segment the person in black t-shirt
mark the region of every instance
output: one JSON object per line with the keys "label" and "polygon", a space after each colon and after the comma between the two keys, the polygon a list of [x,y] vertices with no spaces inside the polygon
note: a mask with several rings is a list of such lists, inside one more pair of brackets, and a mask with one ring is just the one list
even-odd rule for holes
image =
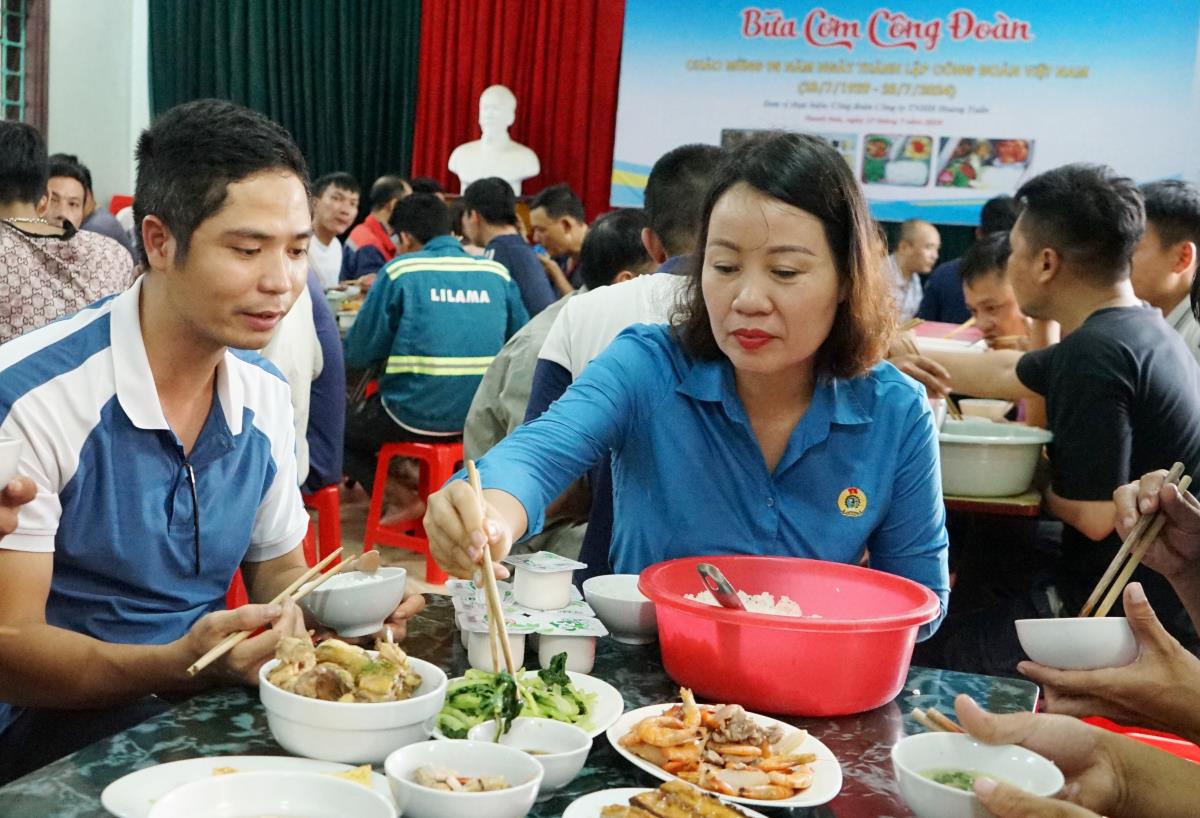
{"label": "person in black t-shirt", "polygon": [[[947,643],[960,636],[968,641],[957,648],[947,645],[946,663],[963,667],[970,652],[987,652],[982,668],[1001,673],[1021,657],[1010,616],[1075,615],[1120,545],[1114,529],[1113,491],[1139,475],[1181,460],[1190,474],[1200,467],[1200,367],[1159,312],[1136,299],[1129,279],[1131,255],[1145,228],[1144,204],[1135,183],[1105,167],[1076,164],[1049,171],[1027,182],[1016,194],[1020,215],[1011,233],[1012,250],[1007,271],[1022,311],[1032,317],[1060,322],[1063,342],[1034,352],[998,351],[983,355],[943,353],[931,355],[950,372],[955,390],[981,396],[1015,399],[1037,394],[1046,398],[1049,430],[1056,436],[1049,447],[1051,480],[1044,492],[1046,511],[1064,522],[1061,556],[1046,584],[1028,600],[1005,600],[1005,606],[975,615],[967,630],[986,628],[991,633],[957,634],[950,620],[942,627]],[[1135,575],[1170,631],[1188,643],[1196,640],[1181,603],[1161,576],[1142,568]]]}

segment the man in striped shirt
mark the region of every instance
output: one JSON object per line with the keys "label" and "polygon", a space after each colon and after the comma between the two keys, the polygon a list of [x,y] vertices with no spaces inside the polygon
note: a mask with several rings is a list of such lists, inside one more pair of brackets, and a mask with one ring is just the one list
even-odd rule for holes
{"label": "man in striped shirt", "polygon": [[408,440],[425,441],[450,440],[460,437],[471,400],[489,364],[506,341],[529,320],[520,292],[505,266],[497,261],[472,257],[450,233],[450,218],[447,206],[432,194],[414,194],[396,204],[390,225],[400,237],[401,254],[382,268],[346,340],[346,363],[354,369],[380,365],[379,393],[349,409],[346,426],[345,472],[371,491],[377,450],[383,443]]}

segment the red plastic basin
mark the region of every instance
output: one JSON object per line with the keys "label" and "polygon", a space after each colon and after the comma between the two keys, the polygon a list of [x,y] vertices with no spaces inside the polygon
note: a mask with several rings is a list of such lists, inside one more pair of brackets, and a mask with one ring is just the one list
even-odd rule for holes
{"label": "red plastic basin", "polygon": [[[656,604],[659,638],[665,670],[673,680],[712,702],[736,703],[756,712],[811,716],[843,715],[869,710],[889,702],[898,694],[906,677],[918,628],[936,617],[941,603],[932,591],[915,582],[875,570],[836,563],[786,557],[708,556],[677,559],[650,566],[640,574],[639,589]],[[703,561],[717,565],[735,587],[750,594],[765,593],[792,598],[807,616],[818,613],[820,620],[729,610],[683,598],[705,590],[695,566]]]}

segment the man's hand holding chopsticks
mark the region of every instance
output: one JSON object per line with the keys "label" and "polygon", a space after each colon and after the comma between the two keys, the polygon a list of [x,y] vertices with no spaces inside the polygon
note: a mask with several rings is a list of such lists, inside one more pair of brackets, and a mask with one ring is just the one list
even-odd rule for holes
{"label": "man's hand holding chopsticks", "polygon": [[889,357],[888,360],[902,372],[925,386],[928,396],[934,398],[945,398],[951,393],[951,375],[939,364],[930,358],[917,354],[908,353]]}
{"label": "man's hand holding chopsticks", "polygon": [[302,610],[289,597],[281,604],[250,604],[231,610],[213,612],[205,615],[176,643],[187,660],[179,663],[180,668],[186,667],[231,635],[244,630],[255,630],[269,626],[266,630],[239,643],[214,662],[206,672],[205,678],[257,686],[259,668],[275,656],[276,645],[283,636],[303,636],[307,634]]}
{"label": "man's hand holding chopsticks", "polygon": [[1160,534],[1145,553],[1142,562],[1174,583],[1178,580],[1200,584],[1200,502],[1189,492],[1180,492],[1177,486],[1166,483],[1167,471],[1159,470],[1145,475],[1139,480],[1119,488],[1114,494],[1116,509],[1116,530],[1123,539],[1135,526],[1140,516],[1153,514],[1161,508],[1166,516],[1166,522]]}
{"label": "man's hand holding chopsticks", "polygon": [[1129,624],[1139,645],[1139,657],[1127,666],[1086,671],[1064,671],[1025,661],[1017,665],[1020,672],[1043,687],[1048,712],[1081,717],[1104,716],[1120,723],[1158,729],[1182,735],[1194,741],[1200,740],[1200,662],[1163,628],[1146,597],[1140,583],[1130,583],[1124,591],[1124,607]]}

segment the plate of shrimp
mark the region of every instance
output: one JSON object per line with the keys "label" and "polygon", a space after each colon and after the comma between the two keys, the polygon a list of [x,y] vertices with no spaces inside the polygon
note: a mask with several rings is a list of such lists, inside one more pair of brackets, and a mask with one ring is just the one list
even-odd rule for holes
{"label": "plate of shrimp", "polygon": [[681,702],[653,705],[627,712],[605,732],[611,745],[631,763],[663,781],[678,778],[721,796],[724,800],[745,805],[784,808],[817,806],[832,800],[842,788],[842,772],[836,757],[824,744],[801,729],[769,717],[745,711],[741,706],[697,704],[689,688],[680,688]]}

